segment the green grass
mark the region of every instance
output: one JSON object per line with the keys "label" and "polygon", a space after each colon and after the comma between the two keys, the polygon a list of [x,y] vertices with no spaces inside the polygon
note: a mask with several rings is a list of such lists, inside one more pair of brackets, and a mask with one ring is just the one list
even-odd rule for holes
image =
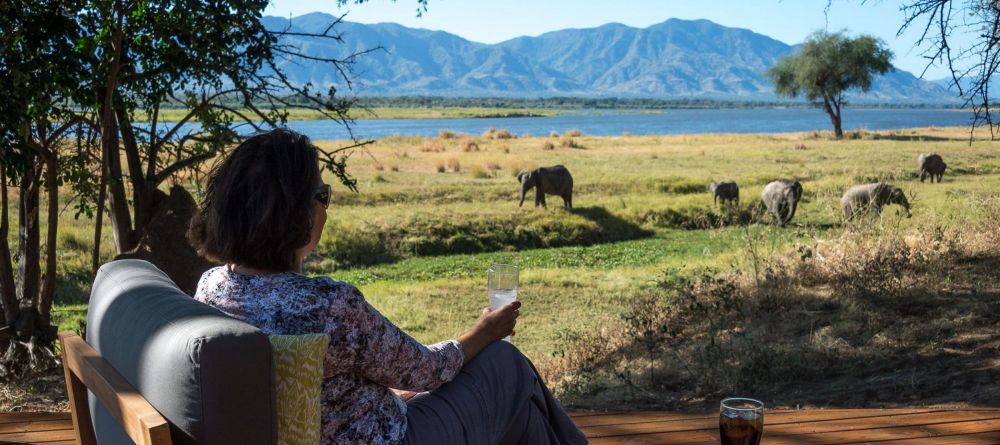
{"label": "green grass", "polygon": [[[514,342],[545,368],[567,333],[592,330],[620,309],[620,302],[655,284],[667,270],[751,270],[755,256],[764,257],[793,250],[842,233],[839,198],[848,185],[881,179],[893,181],[913,197],[913,218],[898,222],[903,230],[933,219],[945,226],[963,221],[981,198],[995,194],[1000,186],[999,143],[979,140],[970,145],[965,128],[935,128],[852,134],[856,138],[836,142],[826,133],[593,137],[585,134],[572,138],[580,148],[561,147],[559,142],[568,129],[556,128],[560,136],[492,139],[477,134],[444,138],[388,137],[352,157],[348,168],[358,178],[360,193],[354,194],[337,187],[321,247],[307,262],[307,272],[357,284],[374,306],[424,343],[453,338],[472,325],[486,302],[485,271],[492,262],[512,263],[522,268],[520,298],[525,304]],[[64,329],[80,329],[89,287],[89,253],[92,237],[91,220],[66,218],[61,225],[59,284],[54,320]],[[531,193],[519,209],[520,188],[514,176],[520,169],[556,164],[566,165],[575,177],[574,212],[562,210],[559,197],[548,197],[549,210],[534,207]],[[803,182],[805,194],[792,228],[774,228],[768,216],[755,216],[761,190],[769,180],[793,177]],[[740,184],[744,216],[733,219],[713,207],[706,185],[711,181],[734,180]],[[943,154],[949,167],[944,183],[932,185],[915,180],[917,155],[931,150]],[[438,173],[438,166],[454,161],[463,166],[459,172]],[[113,257],[111,235],[105,234],[102,259]],[[322,148],[338,147],[342,141],[319,141]],[[896,208],[888,207],[884,218],[896,220]],[[542,149],[546,141],[553,141],[554,150]]]}

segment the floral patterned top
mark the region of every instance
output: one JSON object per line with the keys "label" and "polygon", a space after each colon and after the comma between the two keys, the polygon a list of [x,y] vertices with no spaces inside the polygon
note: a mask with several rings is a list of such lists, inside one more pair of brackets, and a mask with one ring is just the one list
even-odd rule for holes
{"label": "floral patterned top", "polygon": [[432,390],[453,379],[464,364],[464,350],[457,340],[449,340],[428,346],[422,345],[389,321],[370,305],[356,287],[324,277],[311,278],[291,272],[268,275],[243,275],[223,266],[208,270],[201,278],[195,295],[196,299],[257,327],[267,334],[297,335],[311,333],[329,333],[331,340],[325,358],[322,394],[322,444],[395,444],[401,442],[406,432],[406,404],[390,388],[418,391]]}

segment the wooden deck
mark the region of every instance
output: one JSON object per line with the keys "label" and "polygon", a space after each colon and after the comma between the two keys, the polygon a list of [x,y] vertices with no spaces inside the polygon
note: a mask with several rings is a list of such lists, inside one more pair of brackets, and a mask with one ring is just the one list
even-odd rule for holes
{"label": "wooden deck", "polygon": [[[838,409],[832,410],[766,411],[763,443],[767,445],[790,444],[818,445],[823,444],[895,444],[916,445],[929,444],[950,445],[1000,444],[1000,409],[893,409],[887,410]],[[576,412],[572,415],[594,444],[665,444],[718,445],[718,413],[626,412],[596,413]],[[69,413],[0,413],[0,444],[38,443],[50,445],[67,445],[75,443]]]}

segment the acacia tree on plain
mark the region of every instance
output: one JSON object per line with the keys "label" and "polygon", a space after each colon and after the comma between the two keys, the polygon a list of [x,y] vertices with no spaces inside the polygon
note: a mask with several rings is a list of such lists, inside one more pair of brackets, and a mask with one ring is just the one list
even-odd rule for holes
{"label": "acacia tree on plain", "polygon": [[822,107],[830,119],[837,139],[843,138],[842,121],[842,110],[846,93],[852,89],[867,92],[871,90],[874,77],[892,70],[891,59],[892,53],[880,39],[865,35],[852,38],[841,32],[832,33],[819,31],[812,34],[797,53],[782,58],[767,73],[778,96],[792,98],[803,96],[812,103]]}

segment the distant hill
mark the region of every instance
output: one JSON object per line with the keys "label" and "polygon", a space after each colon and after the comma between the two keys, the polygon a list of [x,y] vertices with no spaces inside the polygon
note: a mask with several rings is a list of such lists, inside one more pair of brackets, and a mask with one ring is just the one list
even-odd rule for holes
{"label": "distant hill", "polygon": [[[496,44],[476,43],[446,32],[410,28],[390,23],[369,25],[345,22],[335,28],[344,36],[344,45],[322,39],[286,36],[283,43],[296,45],[309,55],[345,57],[348,53],[381,46],[385,49],[361,57],[354,69],[355,93],[366,95],[419,95],[533,97],[544,96],[633,97],[674,99],[695,98],[735,101],[750,100],[777,100],[763,73],[779,59],[793,51],[795,47],[746,29],[724,27],[707,20],[671,20],[641,29],[613,23],[594,28],[558,30],[535,37],[520,37]],[[954,103],[954,96],[938,83],[921,80],[907,72],[898,70],[878,78],[870,94],[853,96],[849,99],[860,102]],[[338,74],[324,64],[300,60],[281,63],[293,82],[310,83],[320,87],[343,86]],[[268,28],[305,32],[322,32],[335,17],[321,13],[312,13],[290,19],[267,16],[262,19]]]}

